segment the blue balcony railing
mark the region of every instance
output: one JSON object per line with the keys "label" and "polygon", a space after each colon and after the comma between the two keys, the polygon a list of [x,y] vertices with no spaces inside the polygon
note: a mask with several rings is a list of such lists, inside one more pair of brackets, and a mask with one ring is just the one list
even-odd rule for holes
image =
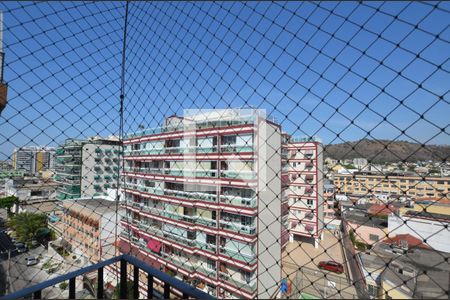
{"label": "blue balcony railing", "polygon": [[[98,271],[97,281],[97,292],[96,299],[104,299],[104,277],[103,275],[104,267],[113,264],[120,262],[119,283],[119,299],[129,299],[127,293],[129,290],[127,286],[130,277],[127,273],[128,267],[128,263],[134,266],[133,273],[133,299],[139,299],[139,274],[141,270],[147,273],[147,298],[152,299],[157,298],[170,299],[171,293],[175,290],[181,293],[184,299],[192,298],[199,299],[215,299],[214,297],[198,289],[163,272],[152,267],[133,256],[124,254],[68,273],[4,296],[0,298],[2,300],[25,298],[41,299],[43,290],[69,280],[69,299],[76,299],[76,278],[85,274]],[[164,283],[162,296],[154,288],[154,278],[158,279]],[[174,296],[176,299],[180,296]]]}

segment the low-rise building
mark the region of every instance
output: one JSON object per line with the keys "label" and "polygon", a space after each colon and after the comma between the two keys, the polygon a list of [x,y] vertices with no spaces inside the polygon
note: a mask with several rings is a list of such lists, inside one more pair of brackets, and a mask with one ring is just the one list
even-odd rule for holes
{"label": "low-rise building", "polygon": [[353,174],[336,174],[333,178],[337,193],[350,194],[363,196],[382,195],[401,195],[408,196],[413,198],[418,197],[435,197],[444,198],[450,196],[450,177],[423,177],[408,173],[386,173],[364,172],[356,172]]}
{"label": "low-rise building", "polygon": [[441,211],[444,213],[434,213],[426,211],[404,210],[397,214],[393,213],[388,216],[388,225],[389,237],[401,234],[408,234],[420,239],[429,246],[436,250],[444,252],[450,252],[450,229],[449,231],[450,216],[445,210]]}
{"label": "low-rise building", "polygon": [[353,230],[356,239],[368,245],[372,245],[382,240],[387,237],[388,233],[387,227],[388,225],[386,220],[372,216],[368,215],[367,213],[355,211],[349,212],[347,211],[343,216],[344,219],[347,225],[347,230]]}
{"label": "low-rise building", "polygon": [[100,198],[80,198],[78,199],[62,201],[63,212],[56,221],[52,223],[52,226],[58,228],[62,238],[71,245],[71,251],[79,257],[85,258],[86,262],[90,262],[95,263],[112,257],[118,254],[115,243],[117,237],[121,231],[121,226],[119,226],[120,219],[123,213],[123,209],[119,208],[115,201],[110,201]]}
{"label": "low-rise building", "polygon": [[380,243],[373,247],[371,251],[366,253],[361,252],[357,254],[357,260],[363,274],[370,298],[383,299],[425,299],[429,298],[448,299],[450,272],[449,254],[427,249],[420,249],[406,250],[403,254],[393,251],[392,247],[383,243]]}
{"label": "low-rise building", "polygon": [[17,197],[19,201],[24,201],[33,200],[54,198],[54,194],[58,186],[57,183],[50,179],[43,179],[35,177],[14,177],[5,181],[5,187],[4,189],[6,196],[13,196]]}

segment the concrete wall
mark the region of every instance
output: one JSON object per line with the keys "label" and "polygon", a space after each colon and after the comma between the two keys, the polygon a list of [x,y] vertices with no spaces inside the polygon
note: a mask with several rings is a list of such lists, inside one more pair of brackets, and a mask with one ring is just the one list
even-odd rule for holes
{"label": "concrete wall", "polygon": [[257,225],[258,231],[258,241],[257,245],[258,253],[258,285],[257,298],[270,298],[275,292],[281,281],[281,233],[282,229],[281,216],[281,135],[280,128],[264,121],[259,124],[257,129],[256,152],[257,157],[258,191],[259,192]]}

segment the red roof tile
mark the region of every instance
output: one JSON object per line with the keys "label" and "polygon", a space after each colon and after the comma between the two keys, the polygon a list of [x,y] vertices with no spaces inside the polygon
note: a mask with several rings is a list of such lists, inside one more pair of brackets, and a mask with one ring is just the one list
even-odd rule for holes
{"label": "red roof tile", "polygon": [[411,248],[415,247],[427,249],[431,249],[431,248],[428,244],[424,243],[423,242],[423,241],[409,234],[400,234],[390,238],[386,238],[383,242],[387,244],[395,244],[399,245],[401,240],[402,241],[406,241],[408,243],[408,247]]}

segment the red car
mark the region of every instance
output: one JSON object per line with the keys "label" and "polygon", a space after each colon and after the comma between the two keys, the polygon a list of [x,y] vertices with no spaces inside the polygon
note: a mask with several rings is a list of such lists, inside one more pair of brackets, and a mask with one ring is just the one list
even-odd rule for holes
{"label": "red car", "polygon": [[326,270],[340,274],[342,274],[344,271],[343,265],[337,262],[333,261],[320,261],[318,265],[319,269],[323,269]]}

